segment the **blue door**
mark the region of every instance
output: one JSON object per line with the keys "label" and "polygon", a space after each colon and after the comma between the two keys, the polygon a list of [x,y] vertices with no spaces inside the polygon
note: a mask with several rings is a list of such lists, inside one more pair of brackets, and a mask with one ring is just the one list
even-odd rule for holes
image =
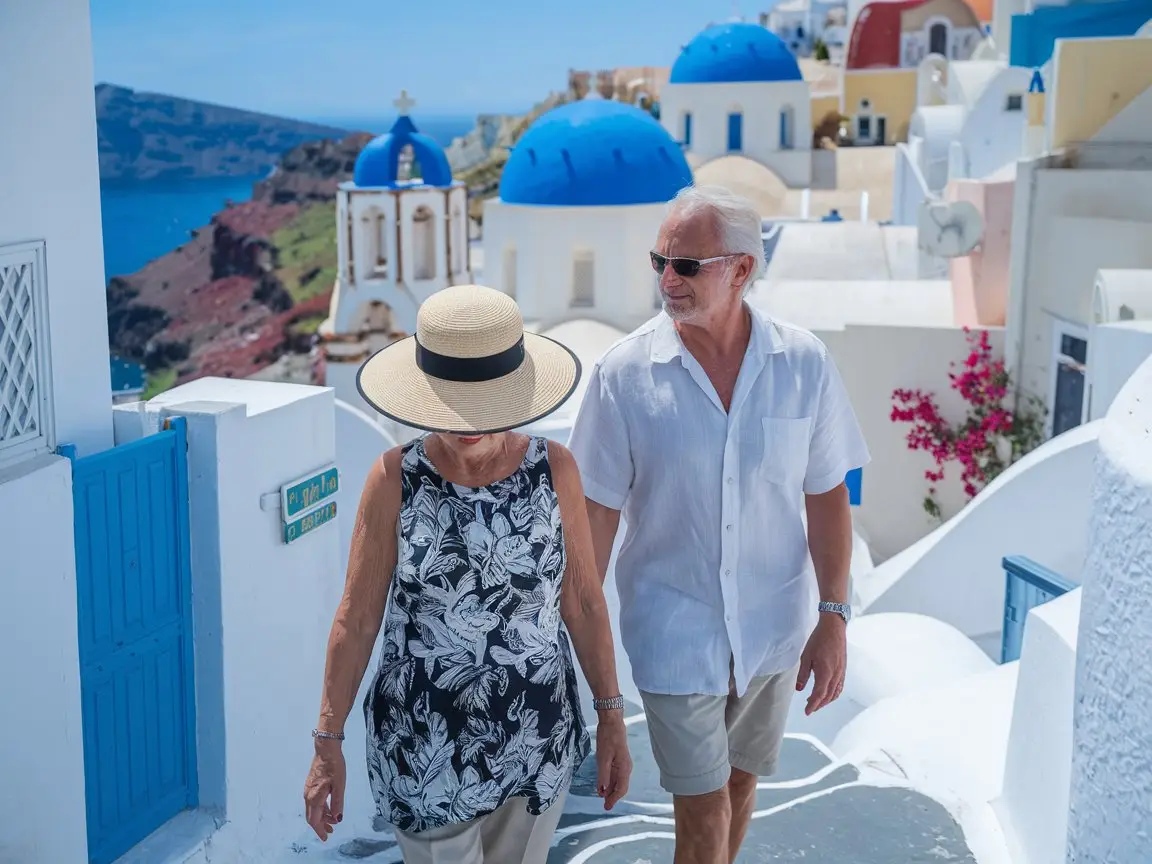
{"label": "blue door", "polygon": [[181,810],[197,805],[192,658],[192,640],[185,431],[183,418],[172,418],[161,433],[73,462],[74,519],[77,566],[79,644],[89,857],[91,864],[109,864]]}
{"label": "blue door", "polygon": [[1008,556],[1001,559],[1006,578],[1002,638],[1001,663],[1007,663],[1020,659],[1027,615],[1030,610],[1075,589],[1075,584],[1056,573],[1024,556]]}
{"label": "blue door", "polygon": [[730,113],[728,117],[728,152],[738,152],[742,151],[742,113]]}

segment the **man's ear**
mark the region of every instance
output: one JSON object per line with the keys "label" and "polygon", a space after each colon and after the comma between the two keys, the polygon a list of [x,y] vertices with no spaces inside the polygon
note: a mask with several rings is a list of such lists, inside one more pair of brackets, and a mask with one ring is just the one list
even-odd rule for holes
{"label": "man's ear", "polygon": [[732,283],[734,287],[743,292],[748,286],[752,278],[755,259],[752,255],[741,255],[736,262],[734,271],[732,275]]}

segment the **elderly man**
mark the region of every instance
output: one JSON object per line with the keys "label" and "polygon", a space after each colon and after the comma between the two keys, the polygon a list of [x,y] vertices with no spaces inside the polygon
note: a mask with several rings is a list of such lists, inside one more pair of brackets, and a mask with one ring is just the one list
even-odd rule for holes
{"label": "elderly man", "polygon": [[622,509],[627,527],[615,569],[621,605],[620,631],[645,708],[651,743],[664,788],[674,796],[677,864],[719,864],[735,860],[752,814],[758,777],[775,772],[792,694],[815,679],[805,712],[814,712],[839,697],[845,676],[847,602],[852,526],[845,475],[870,459],[839,374],[824,345],[809,332],[771,319],[744,302],[744,295],[764,266],[761,219],[751,203],[720,187],[688,187],[672,202],[650,257],[660,281],[664,312],[615,345],[593,369],[570,443],[581,469],[601,578],[606,572]]}

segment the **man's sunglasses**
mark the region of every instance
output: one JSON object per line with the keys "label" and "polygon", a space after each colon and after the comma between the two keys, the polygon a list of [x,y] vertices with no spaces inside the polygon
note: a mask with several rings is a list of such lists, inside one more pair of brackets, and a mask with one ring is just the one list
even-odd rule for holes
{"label": "man's sunglasses", "polygon": [[678,276],[685,278],[691,278],[696,276],[704,265],[734,257],[739,257],[735,254],[730,254],[704,259],[697,259],[682,257],[666,257],[654,251],[650,251],[650,258],[653,268],[657,274],[662,275],[669,265]]}

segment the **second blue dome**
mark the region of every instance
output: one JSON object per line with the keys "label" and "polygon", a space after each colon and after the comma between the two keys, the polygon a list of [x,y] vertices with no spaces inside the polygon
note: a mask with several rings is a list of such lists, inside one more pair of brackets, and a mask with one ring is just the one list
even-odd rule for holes
{"label": "second blue dome", "polygon": [[710,27],[700,33],[683,48],[670,73],[670,84],[764,82],[786,82],[803,80],[797,60],[784,42],[774,33],[758,25],[739,21]]}
{"label": "second blue dome", "polygon": [[669,202],[680,189],[692,183],[692,173],[679,145],[651,115],[630,105],[614,101],[591,99],[561,105],[540,116],[519,139],[504,167],[499,188],[499,199],[507,204],[555,206],[617,206]]}

